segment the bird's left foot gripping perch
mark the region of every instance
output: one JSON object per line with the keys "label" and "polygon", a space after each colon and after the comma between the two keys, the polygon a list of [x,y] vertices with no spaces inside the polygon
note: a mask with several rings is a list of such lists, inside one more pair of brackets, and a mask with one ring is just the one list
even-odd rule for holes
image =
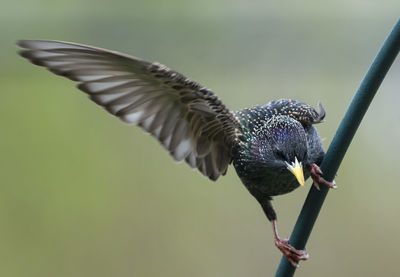
{"label": "bird's left foot gripping perch", "polygon": [[301,260],[308,260],[309,256],[305,250],[299,250],[295,248],[288,243],[289,239],[281,239],[278,234],[276,224],[276,220],[273,220],[272,223],[274,233],[275,245],[282,253],[287,259],[294,267],[298,267],[298,262]]}
{"label": "bird's left foot gripping perch", "polygon": [[268,219],[271,221],[273,229],[275,246],[278,248],[287,259],[294,267],[298,267],[298,262],[302,260],[307,260],[309,257],[305,250],[299,250],[295,248],[288,243],[289,239],[281,239],[278,234],[277,225],[277,219],[276,214],[272,206],[271,202],[272,201],[268,199],[260,202],[261,205]]}

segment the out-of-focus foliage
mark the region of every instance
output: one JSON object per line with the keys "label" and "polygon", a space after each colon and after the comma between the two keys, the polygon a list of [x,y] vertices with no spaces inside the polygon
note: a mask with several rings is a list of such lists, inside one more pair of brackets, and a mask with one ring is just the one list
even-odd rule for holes
{"label": "out-of-focus foliage", "polygon": [[[271,229],[261,210],[230,167],[227,175],[214,184],[183,164],[176,164],[155,140],[138,128],[124,125],[92,103],[69,82],[30,64],[16,55],[15,41],[19,39],[54,39],[79,42],[120,51],[167,65],[214,90],[231,109],[238,109],[280,98],[293,98],[316,104],[320,99],[327,111],[326,121],[318,127],[327,147],[354,92],[383,40],[398,17],[399,1],[336,1],[327,3],[318,1],[297,2],[289,1],[66,1],[4,1],[0,10],[1,42],[0,47],[0,124],[1,128],[0,151],[0,276],[39,276],[272,276],[281,256],[273,245]],[[296,276],[377,276],[383,271],[388,275],[399,274],[397,265],[400,227],[397,173],[399,169],[400,113],[400,64],[398,60],[391,69],[354,140],[336,179],[339,189],[330,194],[309,242],[310,261],[302,264]],[[290,233],[308,189],[300,189],[291,194],[275,199],[282,236]]]}

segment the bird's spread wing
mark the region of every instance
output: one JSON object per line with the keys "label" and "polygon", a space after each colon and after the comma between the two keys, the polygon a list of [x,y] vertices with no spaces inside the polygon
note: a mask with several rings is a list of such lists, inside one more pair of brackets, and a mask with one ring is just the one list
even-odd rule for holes
{"label": "bird's spread wing", "polygon": [[318,112],[313,107],[309,105],[295,100],[287,99],[276,100],[272,101],[262,107],[271,115],[286,115],[300,122],[303,126],[307,126],[318,123],[322,122],[326,114],[324,109],[321,103],[319,103]]}
{"label": "bird's spread wing", "polygon": [[212,91],[191,80],[159,63],[151,63],[140,59],[115,52],[83,45],[56,41],[30,40],[18,41],[19,46],[23,48],[19,53],[36,65],[47,67],[52,72],[78,82],[78,88],[87,94],[91,100],[102,106],[109,112],[125,122],[138,125],[158,139],[163,146],[167,149],[176,161],[185,160],[192,168],[196,168],[203,174],[213,180],[226,173],[227,167],[231,161],[231,149],[234,138],[235,122],[231,113]]}

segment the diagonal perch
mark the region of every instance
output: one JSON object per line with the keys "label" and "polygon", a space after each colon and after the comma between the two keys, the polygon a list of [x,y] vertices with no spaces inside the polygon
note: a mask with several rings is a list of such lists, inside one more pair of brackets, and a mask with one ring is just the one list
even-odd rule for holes
{"label": "diagonal perch", "polygon": [[[324,173],[324,178],[329,181],[332,181],[356,132],[359,125],[385,76],[400,50],[400,19],[399,19],[388,36],[369,69],[347,110],[345,115],[341,122],[322,163],[321,168]],[[291,235],[289,243],[297,249],[304,249],[318,215],[328,191],[327,186],[321,186],[321,192],[312,187],[306,199]],[[276,272],[275,277],[288,277],[293,276],[296,268],[291,265],[283,256]]]}

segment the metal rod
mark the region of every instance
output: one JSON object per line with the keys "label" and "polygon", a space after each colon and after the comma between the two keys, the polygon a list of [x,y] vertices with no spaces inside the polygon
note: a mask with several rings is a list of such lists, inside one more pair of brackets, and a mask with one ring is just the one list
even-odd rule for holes
{"label": "metal rod", "polygon": [[[400,20],[398,20],[375,58],[348,108],[331,143],[323,161],[320,167],[324,174],[324,178],[329,181],[332,181],[361,122],[381,83],[396,57],[400,49]],[[297,249],[304,249],[320,210],[328,192],[327,186],[321,186],[321,191],[317,190],[312,186],[306,199],[289,240],[289,243]],[[296,269],[289,262],[283,256],[274,277],[288,277],[293,276]]]}

